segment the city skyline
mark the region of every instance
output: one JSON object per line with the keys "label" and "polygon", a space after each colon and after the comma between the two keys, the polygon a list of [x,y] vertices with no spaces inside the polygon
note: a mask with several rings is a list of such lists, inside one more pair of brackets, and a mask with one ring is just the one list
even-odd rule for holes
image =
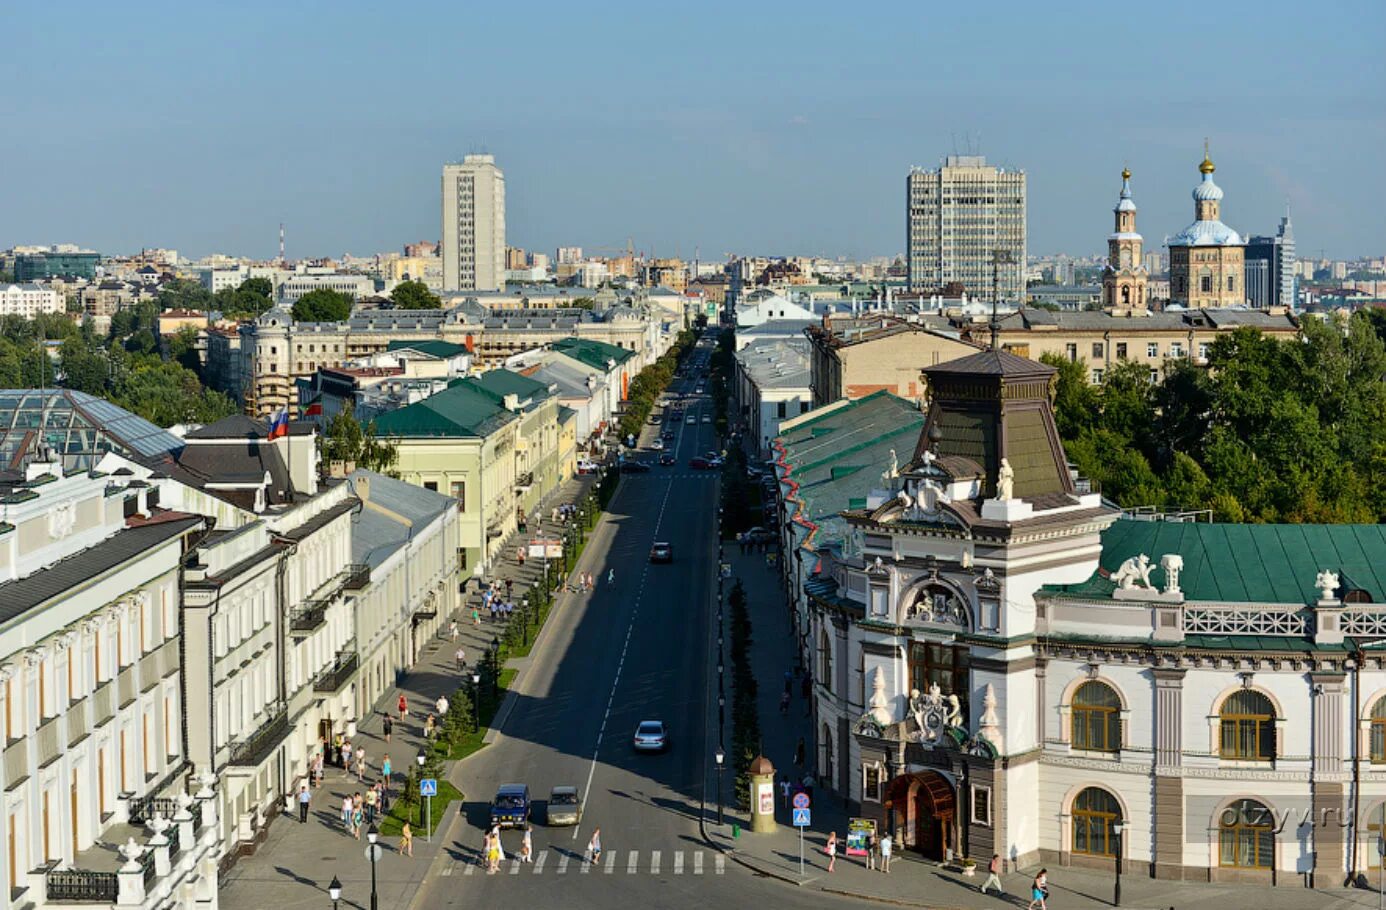
{"label": "city skyline", "polygon": [[[548,252],[561,245],[616,250],[629,238],[645,253],[718,260],[730,252],[865,257],[904,253],[900,184],[911,166],[935,167],[946,154],[974,152],[1028,173],[1030,252],[1085,254],[1101,251],[1122,166],[1130,167],[1149,248],[1183,228],[1204,138],[1209,137],[1229,204],[1229,224],[1244,235],[1272,233],[1289,203],[1304,255],[1379,256],[1386,214],[1364,202],[1386,191],[1372,154],[1386,133],[1386,66],[1370,46],[1386,16],[1376,5],[1356,4],[1319,19],[1269,15],[1246,20],[1234,10],[1188,5],[1196,14],[1114,21],[1104,7],[1043,20],[1002,9],[985,14],[947,9],[918,22],[904,6],[881,10],[870,20],[833,21],[833,52],[822,47],[825,5],[789,19],[761,10],[737,10],[743,27],[728,29],[718,6],[666,25],[676,41],[635,41],[652,24],[643,8],[573,23],[544,4],[521,25],[497,10],[460,22],[461,12],[438,7],[423,37],[379,40],[349,3],[329,19],[314,11],[250,4],[233,20],[182,7],[157,55],[128,53],[144,22],[95,5],[80,5],[88,27],[79,34],[49,32],[36,8],[14,12],[8,119],[29,128],[0,154],[4,171],[28,176],[9,185],[0,244],[72,242],[111,252],[158,246],[268,258],[276,252],[278,224],[287,223],[290,258],[379,252],[438,235],[437,175],[442,164],[473,152],[490,152],[507,174],[508,242]],[[461,35],[469,64],[458,71],[447,35]],[[343,48],[359,45],[381,65],[364,66]],[[1038,45],[1055,50],[1051,63],[1034,63]],[[472,91],[470,73],[496,88]],[[256,65],[233,49],[255,47]]]}

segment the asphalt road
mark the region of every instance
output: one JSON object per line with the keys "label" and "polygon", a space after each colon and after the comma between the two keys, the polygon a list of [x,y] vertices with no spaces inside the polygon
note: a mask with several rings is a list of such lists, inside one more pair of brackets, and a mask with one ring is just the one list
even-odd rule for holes
{"label": "asphalt road", "polygon": [[[759,880],[703,843],[697,825],[706,795],[710,814],[716,801],[703,788],[711,768],[709,726],[716,723],[711,625],[716,605],[716,527],[718,472],[690,470],[687,459],[715,448],[711,400],[687,380],[675,380],[670,393],[688,396],[685,417],[675,428],[676,465],[628,475],[578,567],[597,577],[596,591],[568,604],[554,617],[518,689],[519,698],[494,742],[461,766],[459,783],[469,797],[448,849],[435,864],[414,906],[518,906],[613,907],[635,902],[664,907],[703,906],[721,899],[744,906],[760,891],[776,906],[822,906],[837,899],[799,893],[781,884]],[[479,861],[491,794],[502,783],[527,783],[534,800],[534,863],[522,866],[508,856],[519,848],[520,832],[508,831],[502,837],[508,857],[499,874],[488,876]],[[551,786],[576,785],[584,794],[584,815],[579,827],[548,828],[543,814]],[[670,747],[662,754],[636,754],[630,740],[639,720],[662,719],[670,731]],[[600,827],[604,852],[599,866],[584,862],[587,844],[595,827]],[[674,562],[650,565],[647,554],[656,540],[672,543]],[[692,359],[705,370],[710,349],[698,349]],[[657,436],[663,427],[646,426],[642,444]],[[658,454],[646,450],[639,457],[653,464]]]}

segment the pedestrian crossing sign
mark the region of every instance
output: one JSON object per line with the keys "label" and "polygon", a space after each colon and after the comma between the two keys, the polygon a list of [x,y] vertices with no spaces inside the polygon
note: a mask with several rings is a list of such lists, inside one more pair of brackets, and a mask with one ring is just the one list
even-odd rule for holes
{"label": "pedestrian crossing sign", "polygon": [[420,796],[429,797],[437,796],[437,779],[425,778],[420,781]]}
{"label": "pedestrian crossing sign", "polygon": [[811,809],[805,808],[795,808],[792,810],[793,816],[792,825],[798,827],[810,827]]}

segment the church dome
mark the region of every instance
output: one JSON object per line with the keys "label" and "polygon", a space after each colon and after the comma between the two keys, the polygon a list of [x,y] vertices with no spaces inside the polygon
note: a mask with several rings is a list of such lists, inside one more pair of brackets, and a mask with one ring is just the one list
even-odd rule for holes
{"label": "church dome", "polygon": [[1243,240],[1237,232],[1220,221],[1196,221],[1167,241],[1167,246],[1238,246],[1243,244]]}
{"label": "church dome", "polygon": [[1118,212],[1132,212],[1136,211],[1136,205],[1132,199],[1129,182],[1131,173],[1128,169],[1124,169],[1122,173],[1123,182],[1118,205],[1115,210]]}
{"label": "church dome", "polygon": [[1202,180],[1193,192],[1194,201],[1221,201],[1224,192],[1215,183],[1212,176],[1215,170],[1215,166],[1205,149],[1205,156],[1198,169],[1202,175]]}

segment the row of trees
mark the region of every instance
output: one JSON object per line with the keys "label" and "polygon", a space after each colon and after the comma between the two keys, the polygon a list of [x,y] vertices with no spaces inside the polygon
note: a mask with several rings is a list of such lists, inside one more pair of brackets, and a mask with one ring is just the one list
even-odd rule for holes
{"label": "row of trees", "polygon": [[1337,523],[1386,521],[1386,316],[1363,310],[1342,323],[1305,319],[1300,338],[1280,341],[1249,327],[1218,337],[1209,349],[1207,369],[1185,360],[1171,360],[1154,380],[1147,366],[1123,362],[1107,370],[1100,386],[1087,383],[1088,365],[1048,356],[1042,359],[1059,369],[1055,418],[1068,455],[1082,474],[1100,481],[1104,495],[1123,506],[1168,509],[1210,509],[1218,521]]}
{"label": "row of trees", "polygon": [[692,330],[684,330],[679,334],[671,348],[653,363],[641,370],[629,384],[625,410],[618,425],[621,438],[638,434],[651,413],[658,398],[665,391],[677,368],[680,360],[696,339]]}
{"label": "row of trees", "polygon": [[[350,315],[354,301],[351,295],[325,288],[319,288],[305,294],[294,303],[292,310],[293,317],[296,321],[319,322],[344,322]],[[442,299],[431,292],[422,281],[406,281],[398,284],[391,293],[390,300],[395,308],[409,310],[440,309]]]}
{"label": "row of trees", "polygon": [[733,690],[732,703],[732,742],[729,754],[735,779],[734,788],[736,805],[745,811],[751,807],[750,766],[762,747],[757,702],[758,685],[751,663],[752,627],[745,590],[739,579],[732,587],[727,598],[730,614],[730,652]]}

